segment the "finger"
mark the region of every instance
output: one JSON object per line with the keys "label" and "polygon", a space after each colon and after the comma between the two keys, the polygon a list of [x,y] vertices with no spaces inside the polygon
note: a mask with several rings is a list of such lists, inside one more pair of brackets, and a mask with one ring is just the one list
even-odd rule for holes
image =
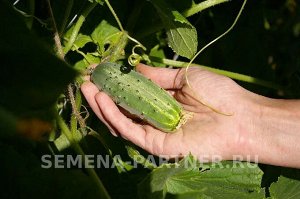
{"label": "finger", "polygon": [[[88,81],[90,81],[90,74],[91,70],[89,70],[85,76],[83,76],[83,80]],[[98,64],[96,63],[94,63],[90,65],[89,64],[88,69],[92,69],[92,70],[95,69]]]}
{"label": "finger", "polygon": [[117,136],[115,129],[113,129],[109,123],[110,122],[107,122],[103,116],[103,115],[95,99],[96,94],[99,92],[98,88],[93,84],[90,82],[84,82],[81,87],[81,90],[91,108],[92,108],[93,111],[102,122],[107,126],[111,133],[115,136]]}
{"label": "finger", "polygon": [[133,122],[132,120],[128,118],[123,114],[120,111],[116,106],[112,106],[113,102],[105,93],[99,93],[96,97],[96,101],[101,101],[100,108],[106,120],[110,121],[114,128],[119,132],[121,136],[128,140],[129,140],[138,146],[155,155],[159,155],[163,152],[164,142],[166,134],[148,125],[144,125],[142,126]]}
{"label": "finger", "polygon": [[119,132],[122,137],[131,141],[137,145],[143,147],[144,145],[145,140],[144,140],[146,132],[145,131],[140,125],[136,124],[130,119],[125,116],[118,108],[112,100],[108,95],[102,92],[101,92],[96,95],[96,100],[104,117],[107,121],[110,121],[111,125]]}
{"label": "finger", "polygon": [[142,148],[152,154],[160,156],[172,158],[177,157],[181,154],[181,144],[177,144],[177,147],[174,148],[174,143],[178,143],[178,140],[182,140],[182,132],[170,133],[166,133],[159,130],[149,125],[140,125],[135,123],[121,112],[108,95],[103,92],[101,92],[96,95],[96,101],[99,102],[99,106],[104,117],[106,121],[110,121],[110,123],[120,134],[124,138],[132,142],[136,145]]}
{"label": "finger", "polygon": [[[174,133],[170,134],[160,131],[149,125],[139,125],[135,123],[120,112],[120,111],[116,106],[112,106],[113,102],[106,94],[101,92],[97,94],[96,99],[98,101],[102,101],[99,105],[102,112],[106,120],[110,121],[113,127],[119,132],[121,136],[147,151],[155,155],[166,157],[177,157],[181,152],[181,147],[174,148],[174,143],[177,143],[181,138],[182,134],[178,133]],[[179,146],[180,144],[176,145]]]}
{"label": "finger", "polygon": [[96,68],[97,65],[98,67],[99,63],[92,63],[94,64],[90,64],[89,67],[90,68],[94,68],[92,69]]}
{"label": "finger", "polygon": [[143,64],[139,64],[137,67],[137,71],[141,73],[152,80],[153,81],[158,84],[165,89],[180,89],[182,86],[184,74],[182,70],[176,69],[161,68],[157,68],[149,66]]}

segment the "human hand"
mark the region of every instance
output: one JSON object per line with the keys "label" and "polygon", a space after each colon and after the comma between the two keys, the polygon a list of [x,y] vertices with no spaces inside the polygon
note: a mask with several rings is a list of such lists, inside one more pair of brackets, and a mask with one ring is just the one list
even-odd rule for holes
{"label": "human hand", "polygon": [[[193,112],[194,116],[184,125],[177,131],[173,133],[166,133],[156,129],[149,125],[142,125],[136,123],[122,113],[111,99],[105,93],[98,90],[94,84],[87,82],[82,85],[82,91],[91,107],[96,114],[109,128],[114,135],[117,133],[124,138],[130,141],[149,152],[156,155],[172,158],[173,157],[184,156],[190,153],[205,161],[213,161],[217,159],[232,159],[232,155],[241,154],[247,148],[246,142],[252,118],[249,111],[252,105],[251,99],[256,97],[238,85],[230,79],[213,73],[200,68],[191,67],[188,71],[187,75],[191,86],[197,94],[197,98],[185,80],[185,70],[159,68],[155,68],[140,64],[137,68],[137,70],[168,91],[181,103],[185,110]],[[199,100],[222,112],[231,114],[230,116],[226,116],[213,111],[199,102]]]}

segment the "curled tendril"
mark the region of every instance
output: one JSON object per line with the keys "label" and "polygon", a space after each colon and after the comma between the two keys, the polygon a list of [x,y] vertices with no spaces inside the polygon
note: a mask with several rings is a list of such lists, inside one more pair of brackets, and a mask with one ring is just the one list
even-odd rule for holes
{"label": "curled tendril", "polygon": [[142,48],[144,51],[145,49],[146,48],[142,45],[140,44],[135,45],[132,49],[132,53],[128,58],[128,63],[132,66],[134,67],[139,64],[141,59],[142,59],[142,56],[138,54],[135,52],[135,48]]}
{"label": "curled tendril", "polygon": [[128,63],[132,66],[134,67],[140,63],[141,57],[139,54],[131,54],[128,58]]}

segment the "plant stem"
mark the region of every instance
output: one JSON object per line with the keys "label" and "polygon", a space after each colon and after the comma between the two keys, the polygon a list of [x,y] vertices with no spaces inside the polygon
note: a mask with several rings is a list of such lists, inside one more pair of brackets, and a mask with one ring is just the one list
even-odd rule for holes
{"label": "plant stem", "polygon": [[[76,141],[75,137],[77,134],[77,118],[80,122],[81,117],[77,110],[77,106],[80,106],[81,101],[76,103],[74,96],[73,91],[71,84],[68,86],[69,96],[71,101],[73,113],[70,124],[71,124],[71,132],[67,125],[64,121],[62,117],[57,113],[56,119],[58,124],[62,131],[62,132],[66,137],[75,151],[82,156],[84,161],[83,164],[85,164],[88,160],[84,152],[80,146]],[[78,20],[76,24],[72,33],[71,37],[74,40],[70,42],[71,39],[69,41],[67,50],[63,51],[61,46],[60,39],[57,29],[51,6],[50,4],[50,0],[47,0],[48,3],[55,33],[55,43],[57,47],[58,53],[61,58],[63,58],[65,53],[67,53],[71,48],[76,38],[80,28],[86,17],[97,4],[97,3],[91,4],[83,13]],[[86,167],[87,172],[92,179],[96,184],[99,190],[100,198],[110,199],[110,197],[104,186],[94,169],[90,167]],[[76,96],[76,100],[79,100],[77,94]]]}
{"label": "plant stem", "polygon": [[59,34],[57,28],[55,20],[52,9],[50,2],[50,0],[47,0],[49,10],[51,18],[52,24],[54,31],[54,39],[57,50],[57,52],[58,56],[62,59],[64,58],[64,54],[63,52],[61,43]]}
{"label": "plant stem", "polygon": [[59,34],[62,35],[64,31],[68,21],[73,5],[74,4],[74,0],[68,0],[67,4],[67,8],[65,10],[64,16],[60,29]]}
{"label": "plant stem", "polygon": [[[191,16],[208,8],[214,6],[218,4],[224,3],[229,1],[231,0],[207,0],[205,1],[200,3],[192,6],[192,7],[188,9],[183,12],[182,13],[183,16],[187,17]],[[143,38],[150,34],[157,32],[162,29],[165,28],[160,20],[158,20],[153,24],[157,24],[154,26],[150,26],[143,29],[136,33],[136,38],[139,39]]]}
{"label": "plant stem", "polygon": [[72,134],[67,125],[64,121],[62,117],[57,113],[56,118],[57,123],[60,128],[61,129],[63,134],[65,135],[72,145],[75,143],[73,138]]}
{"label": "plant stem", "polygon": [[65,46],[63,50],[64,54],[67,54],[72,47],[76,39],[80,29],[82,25],[86,18],[89,14],[94,8],[94,7],[99,3],[95,2],[91,4],[90,4],[83,12],[78,19],[74,27],[69,40],[68,39],[68,43]]}
{"label": "plant stem", "polygon": [[[84,152],[78,143],[74,140],[73,135],[74,132],[71,132],[67,125],[64,121],[62,117],[57,113],[56,119],[57,119],[58,124],[62,131],[62,132],[67,138],[70,141],[71,145],[76,152],[76,153],[81,155],[82,156],[84,161],[84,165],[87,161],[88,160]],[[103,184],[96,173],[95,170],[87,165],[86,169],[90,177],[93,179],[97,186],[101,197],[99,198],[110,199],[110,197]]]}
{"label": "plant stem", "polygon": [[80,114],[78,110],[80,109],[81,105],[81,96],[76,90],[76,98],[74,97],[74,93],[73,88],[71,84],[69,84],[68,87],[68,93],[70,101],[72,108],[73,113],[72,114],[76,117],[74,117],[76,121],[76,130],[77,128],[77,121],[78,121],[81,128],[84,129],[86,126],[84,120]]}
{"label": "plant stem", "polygon": [[[281,88],[283,87],[279,85],[269,81],[267,81],[257,78],[246,75],[228,71],[214,68],[202,65],[196,64],[193,63],[192,66],[202,67],[203,68],[209,71],[222,75],[226,76],[233,79],[241,81],[258,85],[263,86],[267,88],[271,88],[277,90],[283,89]],[[189,63],[188,62],[178,61],[156,57],[149,57],[152,61],[159,62],[164,64],[173,66],[178,67],[187,67]]]}
{"label": "plant stem", "polygon": [[29,21],[28,24],[27,23],[29,29],[31,30],[32,28],[34,18],[35,10],[35,0],[30,0],[29,3],[29,15],[31,16]]}
{"label": "plant stem", "polygon": [[113,15],[115,19],[118,24],[119,27],[122,32],[125,32],[123,27],[119,19],[112,6],[110,5],[109,0],[105,0],[105,2],[107,5],[109,9]]}
{"label": "plant stem", "polygon": [[187,17],[191,16],[208,8],[216,5],[230,1],[231,0],[207,0],[205,1],[204,1],[198,4],[194,5],[190,8],[186,10],[182,13],[183,15],[183,16]]}

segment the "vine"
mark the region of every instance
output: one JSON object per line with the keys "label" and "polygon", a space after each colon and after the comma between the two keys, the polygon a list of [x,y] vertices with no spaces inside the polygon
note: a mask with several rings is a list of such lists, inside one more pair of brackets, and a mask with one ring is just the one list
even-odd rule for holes
{"label": "vine", "polygon": [[214,107],[207,103],[199,99],[202,98],[195,92],[190,83],[187,76],[188,70],[190,66],[193,62],[200,54],[202,52],[208,47],[226,35],[233,29],[241,15],[242,12],[246,4],[247,0],[244,0],[244,1],[234,21],[230,27],[223,33],[213,40],[206,45],[198,51],[190,61],[186,67],[185,72],[185,76],[186,82],[188,86],[192,91],[195,96],[196,100],[201,104],[209,108],[215,112],[220,114],[228,116],[232,115],[232,113],[224,113],[214,108]]}
{"label": "vine", "polygon": [[[62,117],[58,113],[56,110],[56,120],[60,128],[62,133],[67,139],[71,145],[75,152],[83,157],[83,165],[88,161],[84,152],[80,145],[78,143],[76,138],[77,134],[77,122],[78,120],[80,125],[84,132],[86,126],[84,120],[81,116],[78,110],[81,106],[81,96],[78,91],[75,98],[72,84],[68,84],[68,94],[72,107],[72,114],[70,123],[70,127],[66,124]],[[54,38],[58,56],[62,59],[64,59],[64,56],[71,48],[86,17],[97,4],[97,3],[91,4],[79,18],[72,33],[71,37],[64,49],[61,44],[60,39],[59,33],[57,28],[51,5],[49,0],[47,0],[49,10],[54,31]],[[86,168],[88,174],[95,183],[97,185],[99,193],[101,197],[107,199],[111,199],[108,193],[100,179],[94,169],[90,167]]]}

